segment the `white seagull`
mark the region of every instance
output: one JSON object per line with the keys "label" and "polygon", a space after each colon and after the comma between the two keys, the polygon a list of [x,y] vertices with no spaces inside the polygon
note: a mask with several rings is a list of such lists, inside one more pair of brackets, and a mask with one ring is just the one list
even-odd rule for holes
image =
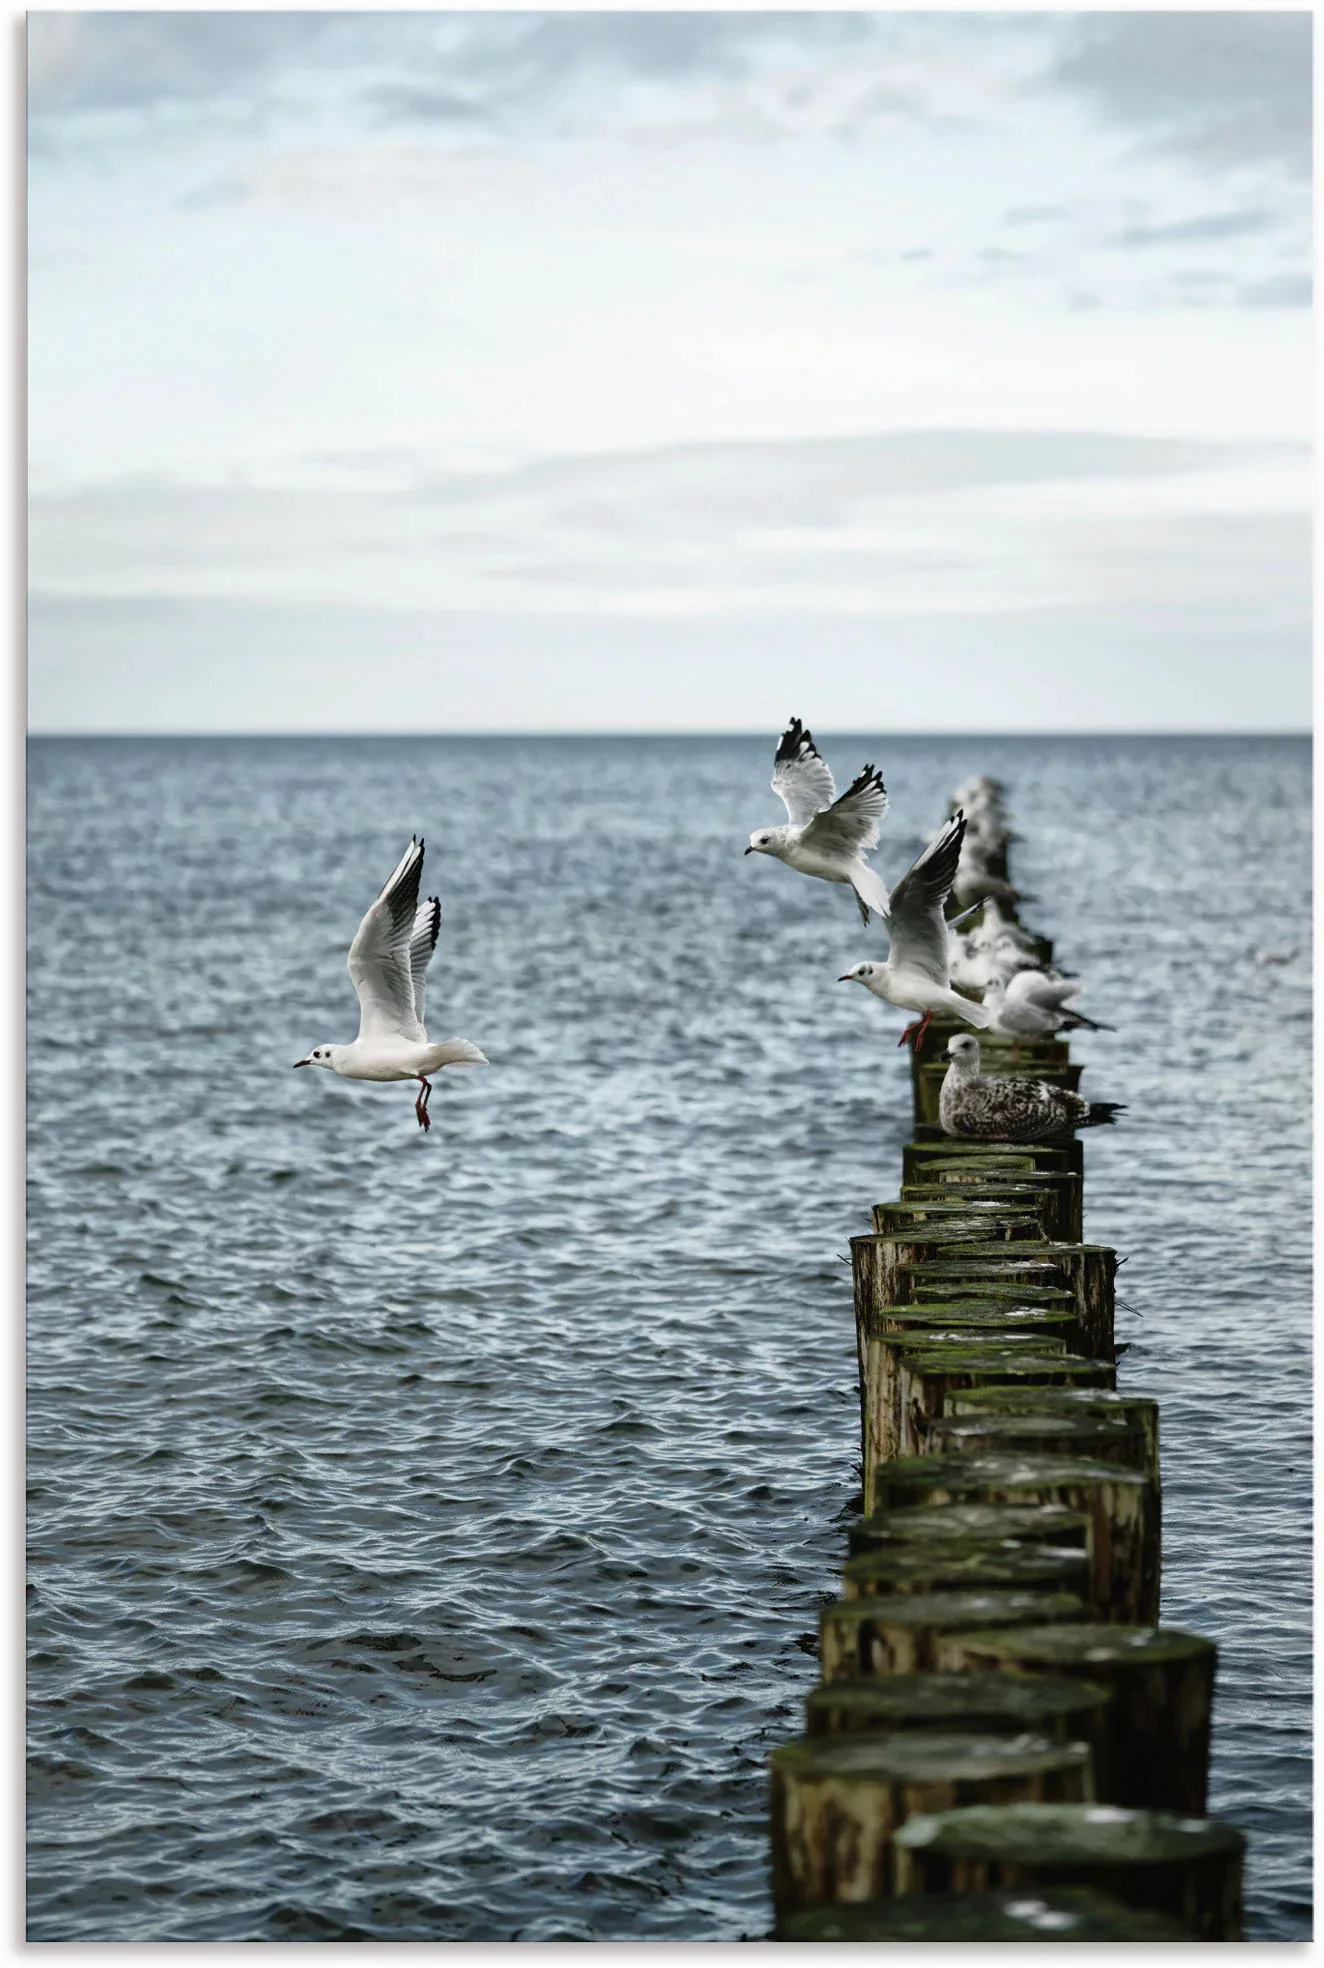
{"label": "white seagull", "polygon": [[1010,977],[993,976],[985,990],[984,1003],[993,1015],[989,1030],[1011,1038],[1050,1036],[1063,1029],[1110,1030],[1114,1028],[1096,1023],[1077,1010],[1074,1001],[1084,987],[1078,978],[1051,978],[1043,970],[1025,969]]}
{"label": "white seagull", "polygon": [[852,886],[866,926],[872,910],[885,917],[888,907],[888,892],[878,873],[863,858],[878,845],[878,825],[888,809],[888,798],[880,773],[868,764],[839,798],[831,772],[799,719],[792,719],[777,748],[771,785],[787,808],[790,824],[754,832],[745,853],[766,853],[809,876]]}
{"label": "white seagull", "polygon": [[294,1066],[320,1066],[347,1078],[383,1082],[419,1080],[421,1089],[414,1106],[420,1128],[429,1130],[430,1076],[447,1066],[466,1066],[490,1063],[476,1045],[465,1039],[429,1042],[423,1020],[425,976],[437,942],[441,916],[438,898],[418,902],[425,843],[414,838],[378,897],[363,918],[348,954],[348,969],[360,1004],[360,1030],[352,1044],[321,1044]]}
{"label": "white seagull", "polygon": [[885,918],[891,941],[887,963],[861,962],[837,981],[858,981],[880,999],[923,1016],[905,1028],[898,1045],[914,1035],[917,1046],[935,1011],[953,1012],[978,1028],[991,1023],[991,1012],[951,990],[949,978],[950,938],[943,911],[959,861],[966,821],[959,812],[920,856],[892,890]]}

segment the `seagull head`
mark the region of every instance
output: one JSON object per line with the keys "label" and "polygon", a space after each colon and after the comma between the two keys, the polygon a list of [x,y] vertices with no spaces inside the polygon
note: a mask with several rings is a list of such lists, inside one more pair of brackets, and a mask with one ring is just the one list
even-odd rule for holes
{"label": "seagull head", "polygon": [[978,1040],[971,1033],[959,1033],[951,1038],[947,1047],[948,1054],[954,1062],[973,1067],[977,1071],[979,1066],[980,1052]]}
{"label": "seagull head", "polygon": [[862,962],[846,973],[842,974],[837,981],[856,981],[867,986],[877,970],[882,967],[872,962]]}
{"label": "seagull head", "polygon": [[751,834],[749,846],[743,851],[747,855],[754,852],[776,853],[778,844],[778,830],[770,830],[764,829]]}
{"label": "seagull head", "polygon": [[330,1070],[332,1066],[332,1045],[323,1045],[313,1049],[309,1055],[294,1063],[295,1068],[309,1066],[320,1066]]}

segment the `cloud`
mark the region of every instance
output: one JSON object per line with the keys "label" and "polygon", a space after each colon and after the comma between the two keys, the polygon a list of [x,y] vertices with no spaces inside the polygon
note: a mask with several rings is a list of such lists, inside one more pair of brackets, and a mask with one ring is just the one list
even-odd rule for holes
{"label": "cloud", "polygon": [[1103,118],[1150,144],[1206,167],[1228,169],[1271,166],[1297,179],[1309,179],[1312,153],[1312,21],[1307,12],[1140,12],[1078,15],[1063,28],[1061,48],[1045,74],[1048,84],[1074,92]]}
{"label": "cloud", "polygon": [[1311,274],[1288,272],[1242,286],[1238,291],[1237,298],[1239,306],[1255,308],[1309,308],[1313,303],[1313,282]]}
{"label": "cloud", "polygon": [[1179,220],[1155,224],[1133,224],[1108,236],[1103,243],[1112,247],[1141,248],[1236,239],[1259,235],[1274,230],[1282,221],[1282,212],[1261,206],[1211,212]]}

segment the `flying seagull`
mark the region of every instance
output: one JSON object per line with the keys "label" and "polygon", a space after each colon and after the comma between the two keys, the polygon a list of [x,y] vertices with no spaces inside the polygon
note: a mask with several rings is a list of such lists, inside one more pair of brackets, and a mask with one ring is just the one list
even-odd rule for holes
{"label": "flying seagull", "polygon": [[944,1133],[953,1137],[1018,1142],[1053,1138],[1074,1129],[1113,1124],[1116,1113],[1125,1110],[1120,1103],[1091,1103],[1072,1090],[1043,1081],[1026,1078],[980,1076],[980,1044],[972,1034],[954,1035],[947,1048],[951,1061],[943,1082],[940,1098],[940,1121]]}
{"label": "flying seagull", "polygon": [[777,748],[771,785],[786,807],[790,824],[754,832],[746,851],[770,854],[801,873],[852,887],[866,926],[872,910],[883,916],[888,910],[888,894],[884,883],[864,857],[878,845],[878,825],[888,809],[888,798],[880,773],[868,764],[841,796],[837,797],[833,776],[799,719],[792,719]]}
{"label": "flying seagull", "polygon": [[949,978],[950,935],[943,911],[960,858],[965,822],[959,812],[924,850],[891,892],[884,919],[892,942],[887,963],[862,962],[837,980],[859,982],[880,999],[923,1016],[905,1028],[898,1045],[914,1035],[917,1047],[935,1011],[954,1012],[974,1026],[987,1026],[993,1016],[983,1006],[952,991]]}
{"label": "flying seagull", "polygon": [[429,1042],[423,1021],[425,978],[438,938],[441,914],[437,897],[418,901],[425,842],[419,838],[412,840],[380,894],[362,920],[348,954],[348,969],[360,1004],[360,1030],[352,1044],[321,1044],[295,1066],[319,1066],[348,1078],[379,1082],[420,1081],[414,1109],[420,1128],[429,1130],[430,1077],[445,1067],[488,1064],[484,1053],[468,1039]]}

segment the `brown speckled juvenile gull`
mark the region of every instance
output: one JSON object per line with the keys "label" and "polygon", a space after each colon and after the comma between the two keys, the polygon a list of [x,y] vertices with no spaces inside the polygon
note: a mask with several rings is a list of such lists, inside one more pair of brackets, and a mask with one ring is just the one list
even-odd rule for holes
{"label": "brown speckled juvenile gull", "polygon": [[969,1034],[959,1034],[949,1042],[950,1063],[940,1095],[940,1122],[945,1133],[954,1137],[1008,1141],[1032,1141],[1054,1137],[1075,1129],[1110,1124],[1121,1107],[1119,1103],[1091,1103],[1070,1089],[1027,1078],[981,1076],[979,1041]]}

